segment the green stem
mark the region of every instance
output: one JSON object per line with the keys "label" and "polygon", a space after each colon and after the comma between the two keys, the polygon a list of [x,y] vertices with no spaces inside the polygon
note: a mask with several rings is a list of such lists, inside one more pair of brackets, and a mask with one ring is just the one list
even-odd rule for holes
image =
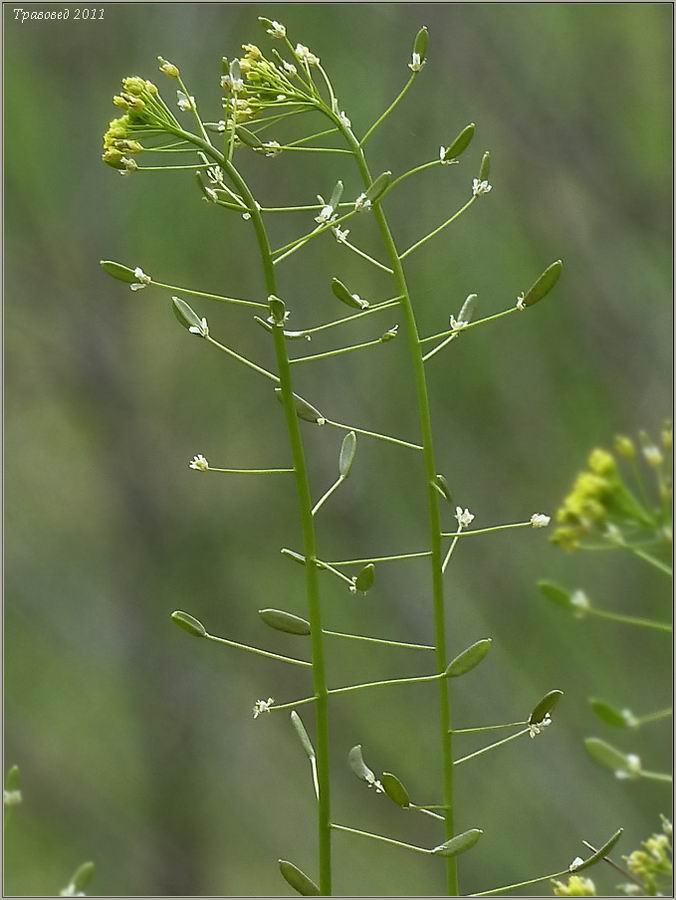
{"label": "green stem", "polygon": [[330,562],[329,564],[335,566],[341,566],[364,565],[372,563],[378,563],[416,558],[429,557],[433,554],[430,550],[409,553],[388,555],[386,556],[373,556],[364,558],[344,560]]}
{"label": "green stem", "polygon": [[515,889],[541,883],[553,879],[567,876],[571,874],[569,868],[565,870],[528,880],[477,893],[467,895],[470,897],[482,897],[502,894]]}
{"label": "green stem", "polygon": [[601,610],[591,607],[586,611],[590,614],[602,619],[642,627],[649,628],[670,633],[672,632],[672,625],[653,620],[621,614],[604,610]]}
{"label": "green stem", "polygon": [[642,559],[649,564],[671,577],[673,573],[672,568],[655,557],[640,549],[632,547],[627,547],[634,555]]}
{"label": "green stem", "polygon": [[458,765],[469,760],[501,746],[529,732],[529,728],[526,728],[508,737],[493,743],[461,758],[455,760],[454,765]]}
{"label": "green stem", "polygon": [[288,145],[283,145],[279,148],[274,148],[283,151],[314,152],[341,154],[349,153],[350,151],[340,148],[311,147]]}
{"label": "green stem", "polygon": [[292,468],[277,468],[255,469],[220,468],[209,465],[209,467],[206,471],[229,474],[244,475],[280,474],[293,473],[296,471]]}
{"label": "green stem", "polygon": [[457,333],[453,333],[430,351],[423,356],[423,362],[427,362],[428,360],[432,358],[446,346],[456,338]]}
{"label": "green stem", "polygon": [[487,533],[511,529],[528,527],[533,528],[532,523],[529,521],[518,523],[510,523],[487,527],[482,529],[466,530],[458,532],[442,532],[442,537],[450,537],[457,538],[469,536],[473,536]]}
{"label": "green stem", "polygon": [[217,341],[210,336],[207,336],[206,339],[210,344],[248,367],[276,383],[280,382],[279,377],[260,366],[254,363],[230,348]]}
{"label": "green stem", "polygon": [[286,145],[290,147],[299,146],[308,142],[313,139],[333,134],[337,132],[337,128],[330,128],[298,139],[290,142]]}
{"label": "green stem", "polygon": [[249,307],[267,309],[267,304],[255,301],[232,298],[205,292],[193,290],[163,283],[152,280],[149,285],[160,288],[173,291],[190,296],[208,299],[229,304],[245,306]]}
{"label": "green stem", "polygon": [[243,650],[247,652],[293,665],[302,667],[311,668],[313,663],[289,657],[223,638],[212,635],[208,633],[204,636],[209,640],[234,648]]}
{"label": "green stem", "polygon": [[350,322],[384,309],[392,308],[398,305],[400,298],[395,298],[370,306],[366,309],[349,316],[307,329],[303,329],[303,334],[314,334],[330,328]]}
{"label": "green stem", "polygon": [[336,422],[332,420],[326,419],[324,424],[346,431],[355,431],[356,433],[389,443],[415,450],[422,451],[423,446],[400,439],[354,426]]}
{"label": "green stem", "polygon": [[342,355],[359,350],[379,345],[384,343],[382,337],[372,340],[353,345],[302,357],[291,358],[289,363],[296,364],[317,361]]}
{"label": "green stem", "polygon": [[434,651],[435,647],[431,645],[426,645],[404,642],[382,639],[366,636],[333,631],[324,629],[324,634],[330,636],[372,643],[380,645],[408,649],[419,650]]}
{"label": "green stem", "polygon": [[334,830],[367,838],[389,844],[400,848],[405,849],[421,854],[430,855],[432,851],[428,849],[416,846],[380,835],[333,823],[332,822],[331,827]]}
{"label": "green stem", "polygon": [[424,676],[416,676],[401,678],[389,679],[357,684],[328,690],[328,694],[335,695],[357,692],[361,690],[379,687],[406,685],[430,682],[445,679],[445,672]]}
{"label": "green stem", "polygon": [[647,779],[664,782],[672,783],[672,774],[663,773],[641,770],[640,776]]}
{"label": "green stem", "polygon": [[339,243],[351,250],[356,254],[381,270],[386,272],[391,275],[393,274],[393,270],[389,267],[380,262],[348,241],[346,238],[342,238]]}
{"label": "green stem", "polygon": [[384,192],[381,198],[385,196],[398,185],[413,175],[432,167],[440,165],[442,160],[437,159],[432,161],[419,165],[407,171],[393,180],[388,186]]}
{"label": "green stem", "polygon": [[528,724],[529,723],[523,721],[519,722],[500,724],[496,725],[482,726],[458,729],[453,729],[453,734],[461,734],[476,733],[501,729],[505,728],[518,727]]}
{"label": "green stem", "polygon": [[[305,559],[306,587],[311,632],[313,685],[317,704],[316,728],[317,781],[319,790],[318,809],[318,831],[320,890],[322,895],[330,896],[332,889],[331,858],[329,740],[328,693],[326,680],[316,548],[311,492],[303,442],[295,403],[291,370],[282,326],[273,326],[273,335],[282,399],[292,453],[302,530]],[[224,162],[227,173],[241,193],[250,209],[264,271],[266,288],[269,294],[279,294],[270,244],[261,214],[247,184],[232,165]]]}
{"label": "green stem", "polygon": [[412,73],[407,82],[395,99],[374,123],[370,127],[366,132],[361,141],[356,145],[359,149],[364,146],[367,140],[390,114],[404,97],[414,82],[417,73]]}
{"label": "green stem", "polygon": [[460,331],[457,329],[449,329],[420,339],[420,343],[423,344],[452,335],[467,331],[473,328],[483,325],[519,311],[517,307],[515,306],[496,314],[476,320],[464,326]]}
{"label": "green stem", "polygon": [[403,260],[417,249],[433,238],[455,221],[467,210],[471,207],[477,198],[476,196],[472,196],[461,208],[438,227],[411,246],[400,255],[400,259]]}
{"label": "green stem", "polygon": [[[429,530],[437,670],[443,672],[448,665],[446,645],[444,595],[442,567],[441,524],[438,493],[432,485],[436,480],[437,467],[435,459],[430,411],[425,370],[420,347],[417,324],[400,256],[381,205],[377,201],[372,208],[394,275],[397,293],[402,296],[401,304],[404,313],[406,338],[414,373],[420,431],[422,439],[426,489],[428,501],[428,524]],[[441,741],[443,784],[442,800],[445,807],[445,837],[450,840],[454,833],[454,783],[451,720],[448,680],[442,677],[439,681],[439,732]],[[332,116],[352,150],[366,191],[372,186],[373,180],[362,147],[353,134],[337,117]],[[455,897],[459,892],[457,861],[453,856],[446,859],[446,893]],[[414,80],[412,75],[403,91],[368,131],[362,143],[367,139],[402,98]]]}
{"label": "green stem", "polygon": [[341,475],[326,492],[322,496],[315,505],[312,510],[312,516],[316,515],[323,505],[345,480]]}
{"label": "green stem", "polygon": [[637,726],[662,720],[671,717],[673,713],[672,707],[641,716],[636,719]]}

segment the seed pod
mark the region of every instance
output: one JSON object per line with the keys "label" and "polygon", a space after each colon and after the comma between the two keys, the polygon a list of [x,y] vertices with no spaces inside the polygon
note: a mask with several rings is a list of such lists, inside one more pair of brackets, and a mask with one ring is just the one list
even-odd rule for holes
{"label": "seed pod", "polygon": [[545,718],[557,704],[563,695],[563,692],[559,690],[554,690],[547,693],[536,705],[531,713],[528,722],[530,724],[540,724]]}
{"label": "seed pod", "polygon": [[[293,394],[296,414],[300,419],[317,424],[324,424],[326,420],[317,409],[296,394]],[[283,403],[281,388],[275,388],[275,393],[279,401]]]}
{"label": "seed pod", "polygon": [[240,141],[243,144],[253,149],[259,149],[263,147],[263,143],[257,136],[242,125],[238,125],[235,129],[236,136]]}
{"label": "seed pod", "polygon": [[620,777],[629,778],[637,778],[640,773],[640,759],[633,755],[625,754],[603,740],[594,737],[585,739],[585,748],[590,757],[601,766],[612,771]]}
{"label": "seed pod", "polygon": [[368,302],[360,298],[358,295],[350,293],[349,289],[337,278],[332,278],[331,285],[332,291],[337,298],[348,306],[352,308],[363,310],[369,306]]}
{"label": "seed pod", "polygon": [[369,563],[361,570],[354,580],[354,587],[357,592],[365,593],[369,591],[374,584],[375,574],[375,564]]}
{"label": "seed pod", "polygon": [[525,307],[529,307],[534,305],[546,296],[553,288],[559,279],[562,269],[562,260],[557,260],[546,269],[524,295],[522,302]]}
{"label": "seed pod", "polygon": [[448,666],[445,671],[446,677],[457,677],[463,675],[477,666],[484,658],[490,650],[492,643],[492,639],[484,639],[474,643],[459,654]]}
{"label": "seed pod", "polygon": [[434,854],[446,857],[456,856],[469,850],[476,844],[483,834],[483,830],[474,828],[455,836],[432,850]]}
{"label": "seed pod", "polygon": [[286,548],[281,551],[283,555],[304,566],[306,561],[304,556],[296,552]]}
{"label": "seed pod", "polygon": [[468,295],[462,306],[458,317],[458,321],[469,323],[472,321],[478,302],[478,295],[474,293]]}
{"label": "seed pod", "polygon": [[5,784],[5,789],[8,791],[17,791],[20,787],[20,771],[18,765],[12,765],[7,774]]}
{"label": "seed pod", "polygon": [[338,180],[331,195],[328,205],[332,207],[335,211],[339,204],[342,197],[344,186],[342,181]]}
{"label": "seed pod", "polygon": [[420,57],[421,62],[425,62],[429,37],[429,33],[426,26],[423,26],[416,35],[413,46],[413,53],[417,53]]}
{"label": "seed pod", "polygon": [[290,715],[291,721],[297,733],[304,750],[309,759],[312,760],[316,757],[316,753],[301,719],[295,710],[293,710]]}
{"label": "seed pod", "polygon": [[444,155],[444,161],[446,161],[457,158],[465,151],[473,139],[475,131],[475,124],[470,122],[458,135],[447,149]]}
{"label": "seed pod", "polygon": [[489,175],[490,169],[490,154],[487,150],[483,155],[481,163],[478,178],[480,182],[487,179]]}
{"label": "seed pod", "polygon": [[205,628],[199,620],[186,612],[177,610],[171,613],[171,619],[181,628],[190,634],[199,637],[205,637],[207,633]]}
{"label": "seed pod", "polygon": [[589,702],[595,714],[605,723],[615,727],[624,728],[634,728],[638,727],[636,717],[632,714],[630,710],[621,710],[606,702],[599,699],[591,698]]}
{"label": "seed pod", "polygon": [[342,479],[346,479],[351,471],[356,452],[357,440],[355,432],[351,431],[344,437],[341,447],[339,457],[339,474]]}
{"label": "seed pod", "polygon": [[445,476],[441,474],[437,474],[433,483],[435,487],[447,502],[451,503],[451,492]]}
{"label": "seed pod", "polygon": [[280,872],[283,877],[290,886],[301,896],[320,896],[320,890],[316,884],[301,870],[291,862],[282,859],[278,860]]}
{"label": "seed pod", "polygon": [[363,758],[361,745],[356,745],[349,751],[348,760],[350,766],[354,774],[361,780],[365,782],[372,787],[377,781],[375,774],[365,763]]}
{"label": "seed pod", "polygon": [[284,324],[286,310],[284,302],[279,298],[274,295],[270,295],[268,298],[268,305],[275,324],[280,325]]}
{"label": "seed pod", "polygon": [[388,797],[397,805],[403,808],[410,808],[410,798],[406,789],[398,778],[391,773],[386,772],[382,774],[381,781],[384,790]]}
{"label": "seed pod", "polygon": [[597,862],[606,857],[618,842],[623,832],[623,828],[619,828],[616,833],[589,857],[581,863],[574,867],[573,871],[576,873],[593,865]]}
{"label": "seed pod", "polygon": [[203,326],[201,320],[190,306],[184,301],[177,297],[172,297],[172,305],[175,316],[181,325],[188,330],[192,327],[200,329],[200,334]]}
{"label": "seed pod", "polygon": [[366,192],[366,197],[371,203],[375,203],[380,198],[387,188],[391,179],[391,171],[385,171],[376,178]]}
{"label": "seed pod", "polygon": [[543,596],[560,606],[567,609],[573,609],[573,605],[571,601],[571,593],[562,587],[552,582],[541,580],[536,584]]}
{"label": "seed pod", "polygon": [[258,610],[261,618],[269,627],[287,633],[297,635],[310,635],[310,623],[302,618],[285,611],[269,608]]}
{"label": "seed pod", "polygon": [[104,271],[112,277],[125,283],[131,284],[139,280],[132,269],[115,262],[107,260],[101,260],[100,264]]}
{"label": "seed pod", "polygon": [[73,896],[81,895],[93,877],[95,870],[95,863],[88,861],[79,866],[71,879],[70,885],[74,890]]}

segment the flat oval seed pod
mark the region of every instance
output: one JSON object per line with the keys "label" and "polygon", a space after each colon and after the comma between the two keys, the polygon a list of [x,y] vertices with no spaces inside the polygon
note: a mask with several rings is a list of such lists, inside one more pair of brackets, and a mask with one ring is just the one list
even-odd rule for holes
{"label": "flat oval seed pod", "polygon": [[388,797],[397,805],[403,808],[410,808],[410,798],[406,789],[398,778],[391,773],[384,772],[381,777],[381,782],[384,790]]}
{"label": "flat oval seed pod", "polygon": [[418,32],[414,40],[413,52],[419,54],[421,62],[425,62],[427,48],[428,44],[429,34],[427,27],[423,26]]}
{"label": "flat oval seed pod", "polygon": [[131,284],[137,282],[138,279],[133,270],[116,262],[107,260],[101,260],[100,264],[104,271],[112,277],[125,283]]}
{"label": "flat oval seed pod", "polygon": [[304,566],[306,561],[303,555],[289,549],[285,548],[280,552],[284,555],[296,562]]}
{"label": "flat oval seed pod", "polygon": [[262,141],[252,132],[245,128],[244,126],[238,125],[236,127],[235,132],[239,140],[244,144],[254,149],[260,149],[263,145]]}
{"label": "flat oval seed pod", "polygon": [[274,295],[270,295],[268,298],[268,303],[271,315],[275,323],[279,325],[284,323],[286,310],[284,302],[279,298]]}
{"label": "flat oval seed pod", "polygon": [[83,892],[93,877],[95,870],[95,865],[91,860],[82,864],[75,872],[71,880],[71,884],[75,890],[77,897],[77,892]]}
{"label": "flat oval seed pod", "polygon": [[281,875],[292,888],[301,896],[320,896],[320,891],[318,887],[305,873],[292,863],[288,861],[280,859],[278,862]]}
{"label": "flat oval seed pod", "polygon": [[[318,410],[306,401],[293,393],[296,413],[300,419],[317,424],[324,424],[325,419]],[[279,401],[283,403],[281,388],[275,388],[275,393]]]}
{"label": "flat oval seed pod", "polygon": [[567,609],[572,609],[573,605],[571,601],[571,593],[564,588],[550,581],[541,580],[537,583],[537,587],[544,596],[551,601]]}
{"label": "flat oval seed pod", "polygon": [[591,698],[589,702],[595,714],[604,722],[612,726],[622,728],[637,727],[635,718],[629,710],[621,710],[607,702],[596,698]]}
{"label": "flat oval seed pod", "polygon": [[337,278],[332,278],[331,285],[332,291],[336,297],[338,299],[349,307],[362,310],[368,307],[368,302],[351,293],[347,287]]}
{"label": "flat oval seed pod", "polygon": [[171,619],[181,628],[190,634],[199,637],[204,637],[207,633],[202,623],[197,619],[191,615],[185,612],[177,610],[171,613]]}
{"label": "flat oval seed pod", "polygon": [[17,791],[20,787],[20,768],[16,765],[10,766],[10,768],[6,777],[5,787],[7,791]]}
{"label": "flat oval seed pod", "polygon": [[385,171],[376,178],[366,192],[366,198],[373,203],[379,199],[387,188],[391,179],[391,171]]}
{"label": "flat oval seed pod", "polygon": [[476,844],[483,834],[483,830],[474,828],[455,836],[441,845],[433,849],[432,853],[446,857],[456,856],[469,850]]}
{"label": "flat oval seed pod", "polygon": [[300,717],[294,709],[290,716],[293,725],[300,740],[304,750],[309,759],[314,759],[316,755],[314,748]]}
{"label": "flat oval seed pod", "polygon": [[467,148],[473,139],[475,131],[475,123],[470,123],[459,133],[451,144],[447,149],[443,159],[446,161],[459,157]]}
{"label": "flat oval seed pod", "polygon": [[616,773],[620,772],[622,777],[636,777],[640,770],[640,760],[636,766],[626,753],[625,754],[606,742],[600,739],[594,737],[585,739],[585,748],[590,757],[598,764]]}
{"label": "flat oval seed pod", "polygon": [[623,828],[619,828],[616,833],[589,857],[581,863],[574,867],[573,871],[576,873],[593,865],[608,855],[618,842],[623,832]]}
{"label": "flat oval seed pod", "polygon": [[524,306],[529,307],[534,305],[546,296],[552,289],[558,281],[562,271],[562,260],[557,260],[546,269],[524,295],[522,302]]}
{"label": "flat oval seed pod", "polygon": [[356,452],[357,440],[355,432],[351,431],[344,437],[341,447],[339,457],[339,474],[341,478],[346,479],[351,471]]}
{"label": "flat oval seed pod", "polygon": [[310,635],[310,623],[302,618],[285,611],[269,608],[258,610],[261,618],[267,625],[275,629],[286,633],[298,635]]}
{"label": "flat oval seed pod", "polygon": [[365,763],[363,758],[361,745],[356,745],[349,751],[348,760],[350,766],[353,772],[359,779],[364,781],[369,785],[373,785],[377,781],[375,774]]}
{"label": "flat oval seed pod", "polygon": [[492,643],[492,639],[483,639],[473,644],[461,653],[450,663],[445,671],[446,677],[457,677],[463,675],[478,665],[484,658],[490,650]]}
{"label": "flat oval seed pod", "polygon": [[472,322],[478,303],[478,294],[469,294],[467,297],[462,306],[458,317],[458,321],[468,323]]}
{"label": "flat oval seed pod", "polygon": [[369,563],[359,572],[354,581],[354,586],[358,592],[366,593],[370,590],[374,583],[375,575],[375,564]]}
{"label": "flat oval seed pod", "polygon": [[529,718],[529,724],[538,724],[543,721],[563,696],[563,692],[559,690],[554,690],[547,693],[535,706]]}
{"label": "flat oval seed pod", "polygon": [[342,197],[344,186],[342,181],[338,180],[331,195],[328,206],[329,205],[335,210],[338,206]]}
{"label": "flat oval seed pod", "polygon": [[490,171],[490,154],[487,150],[483,155],[481,163],[478,177],[480,181],[487,179]]}
{"label": "flat oval seed pod", "polygon": [[435,477],[435,481],[434,483],[436,488],[446,501],[450,503],[451,501],[451,492],[446,479],[444,475],[438,473]]}
{"label": "flat oval seed pod", "polygon": [[184,328],[189,329],[192,327],[202,328],[201,320],[190,306],[184,301],[177,297],[172,297],[172,305],[173,311],[178,321]]}

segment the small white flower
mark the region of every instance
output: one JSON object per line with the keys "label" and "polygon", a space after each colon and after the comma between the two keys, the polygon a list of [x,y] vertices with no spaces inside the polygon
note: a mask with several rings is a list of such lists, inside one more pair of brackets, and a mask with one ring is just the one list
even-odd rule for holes
{"label": "small white flower", "polygon": [[530,521],[532,528],[540,528],[547,527],[550,523],[552,517],[540,513],[536,513],[531,516]]}
{"label": "small white flower", "polygon": [[516,308],[521,311],[526,311],[527,307],[525,303],[525,295],[523,292],[518,295],[516,304]]}
{"label": "small white flower", "polygon": [[221,133],[225,132],[226,125],[224,120],[219,120],[218,122],[212,123],[218,132]]}
{"label": "small white flower", "polygon": [[642,448],[643,455],[648,465],[655,468],[659,467],[663,461],[663,454],[657,446],[653,445],[647,445]]}
{"label": "small white flower", "polygon": [[266,30],[268,34],[277,39],[281,39],[285,38],[286,34],[286,27],[277,21],[273,20],[270,28]]}
{"label": "small white flower", "polygon": [[314,219],[317,223],[322,224],[329,222],[333,218],[335,210],[331,204],[327,204],[321,195],[317,195],[318,201],[323,205],[318,215]]}
{"label": "small white flower", "polygon": [[411,71],[415,73],[419,72],[423,67],[425,63],[421,59],[420,54],[413,51],[411,61],[408,66]]}
{"label": "small white flower", "polygon": [[251,218],[251,213],[247,212],[244,212],[242,215],[242,219],[246,221],[250,220]]}
{"label": "small white flower", "polygon": [[572,872],[576,871],[584,862],[582,858],[578,856],[571,862],[568,868],[569,871]]}
{"label": "small white flower", "polygon": [[446,154],[447,154],[450,148],[442,146],[441,145],[439,154],[439,158],[441,165],[447,165],[445,166],[456,164],[458,160],[451,158],[446,158]]}
{"label": "small white flower", "polygon": [[183,91],[177,90],[177,104],[179,108],[183,111],[187,111],[195,108],[195,97],[186,95]]}
{"label": "small white flower", "polygon": [[202,454],[198,454],[189,462],[189,467],[194,470],[203,471],[208,471],[209,467],[208,461]]}
{"label": "small white flower", "polygon": [[351,121],[344,111],[338,113],[338,117],[341,122],[345,127],[350,128],[351,126]]}
{"label": "small white flower", "polygon": [[263,145],[265,152],[264,156],[272,158],[278,155],[281,151],[281,144],[277,141],[267,141]]}
{"label": "small white flower", "polygon": [[233,93],[237,93],[242,90],[244,86],[244,82],[242,78],[233,78],[230,74],[221,76],[221,87],[225,90],[229,91]]}
{"label": "small white flower", "polygon": [[207,186],[204,186],[205,199],[212,202],[216,202],[218,200],[218,196],[217,192],[213,189]]}
{"label": "small white flower", "polygon": [[551,717],[548,712],[543,720],[537,723],[531,723],[528,727],[529,731],[529,735],[532,739],[537,736],[541,733],[543,729],[551,725],[552,721]]}
{"label": "small white flower", "polygon": [[285,72],[290,75],[293,76],[297,75],[297,67],[285,60],[282,61],[282,66]]}
{"label": "small white flower", "polygon": [[581,619],[590,607],[590,602],[584,591],[579,589],[574,591],[570,598],[571,605],[575,608],[576,611],[575,616]]}
{"label": "small white flower", "polygon": [[295,50],[296,57],[310,66],[318,66],[320,61],[316,55],[309,50],[309,48],[301,44],[297,44]]}
{"label": "small white flower", "polygon": [[136,267],[134,270],[134,276],[137,281],[130,284],[130,289],[133,291],[137,291],[145,288],[152,280],[150,276],[146,275],[140,267]]}
{"label": "small white flower", "polygon": [[474,178],[472,184],[472,188],[473,196],[476,197],[489,192],[492,190],[492,185],[486,180],[479,180],[478,178]]}
{"label": "small white flower", "polygon": [[475,517],[467,508],[463,509],[457,505],[456,510],[455,517],[460,527],[467,527],[471,524]]}
{"label": "small white flower", "polygon": [[22,804],[22,794],[20,790],[3,790],[3,807],[9,807]]}
{"label": "small white flower", "polygon": [[354,204],[355,210],[360,211],[369,211],[371,208],[371,201],[367,197],[365,193],[361,193],[356,199]]}
{"label": "small white flower", "polygon": [[335,237],[338,242],[342,243],[346,242],[350,232],[349,229],[342,230],[337,226],[332,229],[332,230]]}
{"label": "small white flower", "polygon": [[635,754],[627,754],[626,759],[626,769],[622,769],[615,771],[615,777],[620,780],[624,780],[637,777],[641,771],[641,761],[639,756]]}
{"label": "small white flower", "polygon": [[121,176],[127,176],[131,174],[137,170],[138,166],[135,160],[127,157],[122,157],[120,164],[125,167],[119,170]]}
{"label": "small white flower", "polygon": [[456,319],[454,315],[450,315],[449,321],[450,327],[454,330],[460,330],[466,327],[469,323],[462,320]]}
{"label": "small white flower", "polygon": [[206,169],[206,173],[207,177],[212,184],[221,185],[223,184],[223,173],[219,166],[213,166]]}
{"label": "small white flower", "polygon": [[202,317],[199,325],[193,325],[188,328],[189,332],[205,338],[209,336],[209,331],[208,324],[206,318]]}
{"label": "small white flower", "polygon": [[279,94],[276,96],[276,100],[280,102],[282,102],[286,100],[287,98],[285,94]]}
{"label": "small white flower", "polygon": [[269,712],[271,708],[275,701],[274,698],[270,697],[266,700],[257,700],[254,705],[253,710],[253,718],[256,719],[264,712]]}
{"label": "small white flower", "polygon": [[61,897],[86,897],[85,892],[77,891],[74,884],[71,883],[61,891],[59,895]]}

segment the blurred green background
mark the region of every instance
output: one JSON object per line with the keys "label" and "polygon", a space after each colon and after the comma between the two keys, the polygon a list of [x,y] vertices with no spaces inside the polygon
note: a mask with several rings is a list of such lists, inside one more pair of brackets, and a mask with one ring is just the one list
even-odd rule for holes
{"label": "blurred green background", "polygon": [[[157,72],[157,53],[177,63],[207,118],[219,118],[220,61],[248,41],[266,43],[255,17],[274,17],[322,57],[357,132],[363,132],[404,84],[413,36],[422,23],[430,28],[429,63],[405,102],[368,145],[374,169],[399,172],[434,157],[471,120],[478,134],[461,164],[412,178],[386,205],[400,246],[407,246],[462,205],[484,149],[491,149],[493,192],[439,238],[411,257],[408,273],[423,332],[441,330],[469,292],[478,292],[483,315],[506,308],[552,259],[563,257],[566,273],[552,298],[532,312],[471,333],[429,366],[438,458],[457,499],[483,526],[553,511],[592,446],[609,442],[615,432],[656,427],[670,408],[671,258],[671,4],[135,4],[106,4],[104,21],[18,22],[5,6],[6,308],[6,513],[5,766],[20,764],[25,798],[6,841],[6,894],[52,894],[85,858],[98,863],[92,894],[284,894],[275,860],[285,856],[315,876],[314,811],[307,762],[285,715],[251,719],[253,700],[271,695],[282,701],[308,693],[304,673],[189,638],[168,621],[175,607],[192,611],[216,634],[297,655],[309,652],[303,641],[266,630],[255,611],[269,605],[304,614],[302,570],[280,557],[279,547],[300,545],[292,482],[198,475],[186,463],[200,451],[216,466],[287,465],[282,414],[266,383],[179,329],[167,295],[153,288],[136,294],[101,274],[99,258],[118,259],[169,283],[260,299],[263,291],[252,230],[239,216],[201,203],[190,173],[143,173],[124,179],[100,163],[100,143],[122,75],[140,74],[157,82],[170,102],[173,86]],[[596,724],[585,700],[595,694],[643,713],[670,703],[668,643],[663,636],[592,621],[579,623],[539,600],[534,584],[543,575],[586,589],[599,606],[664,617],[667,583],[638,561],[609,555],[566,556],[548,544],[545,532],[513,532],[460,545],[448,573],[449,643],[455,651],[486,635],[495,639],[490,660],[455,689],[455,722],[467,725],[524,717],[541,694],[555,686],[567,692],[553,728],[536,741],[522,740],[458,769],[458,829],[481,825],[486,837],[460,864],[466,893],[556,870],[582,851],[581,837],[597,843],[623,824],[625,853],[654,828],[671,799],[663,785],[618,782],[585,758],[581,739],[594,732],[640,754],[652,770],[670,766],[669,723],[624,739]],[[347,769],[347,750],[360,742],[372,768],[396,771],[421,803],[437,801],[436,694],[415,686],[339,698],[331,704],[335,820],[433,847],[437,826],[365,791]],[[419,549],[426,543],[420,463],[414,454],[361,439],[352,477],[319,517],[319,546],[324,558]],[[337,420],[415,438],[417,422],[406,348],[403,341],[297,371],[299,390]],[[354,598],[328,578],[322,582],[326,626],[420,642],[432,638],[427,566],[422,561],[381,566],[373,592]],[[326,237],[280,266],[281,290],[299,328],[342,314],[328,287],[333,274],[373,301],[393,294],[386,277]],[[425,895],[442,891],[441,864],[338,834],[335,838],[335,893]],[[342,177],[349,198],[361,189],[348,157],[292,153],[273,160],[242,153],[242,167],[266,204],[308,203]],[[327,648],[332,685],[432,671],[426,656],[333,641]],[[216,337],[271,366],[270,345],[249,312],[196,302]],[[315,493],[333,480],[341,434],[304,425]],[[312,343],[315,351],[378,335],[398,318],[386,313]],[[271,220],[273,241],[282,244],[313,225],[309,215]],[[361,247],[379,249],[373,223],[366,216],[351,227]],[[480,734],[457,739],[464,753],[487,742]],[[618,880],[610,871],[593,874],[607,894]]]}

